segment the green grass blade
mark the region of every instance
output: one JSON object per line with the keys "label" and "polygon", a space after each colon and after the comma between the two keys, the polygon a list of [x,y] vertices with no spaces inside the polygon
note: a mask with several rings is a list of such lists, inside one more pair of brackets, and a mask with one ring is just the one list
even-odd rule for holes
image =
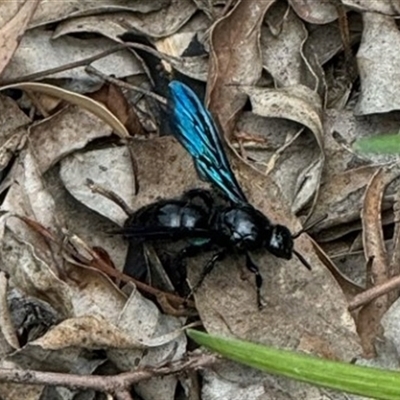
{"label": "green grass blade", "polygon": [[235,339],[224,338],[193,330],[188,330],[188,336],[198,343],[230,359],[266,372],[290,378],[315,385],[372,398],[386,400],[400,400],[400,373],[392,371],[366,367],[345,363],[332,361],[286,350],[281,350]]}
{"label": "green grass blade", "polygon": [[353,145],[353,149],[358,152],[367,153],[390,154],[400,154],[400,135],[396,134],[389,134],[387,135],[376,136],[368,138],[364,138],[356,140]]}

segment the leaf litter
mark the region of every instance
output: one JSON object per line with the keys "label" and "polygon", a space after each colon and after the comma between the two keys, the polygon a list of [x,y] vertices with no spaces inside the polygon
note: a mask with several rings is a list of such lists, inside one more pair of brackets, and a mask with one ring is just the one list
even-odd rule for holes
{"label": "leaf litter", "polygon": [[[399,352],[397,336],[398,290],[387,293],[350,314],[348,307],[362,290],[382,285],[398,274],[398,157],[355,153],[352,147],[354,140],[398,130],[397,49],[398,31],[396,3],[342,1],[348,8],[343,10],[328,2],[240,0],[236,2],[167,1],[131,2],[109,0],[100,2],[66,2],[56,10],[49,2],[6,2],[0,5],[0,50],[2,90],[0,100],[1,239],[0,308],[0,367],[85,374],[114,373],[164,365],[187,355],[187,341],[182,331],[188,319],[162,312],[167,309],[161,298],[139,292],[132,283],[122,284],[113,269],[122,270],[128,246],[122,237],[108,233],[123,226],[127,216],[122,208],[88,186],[88,180],[117,195],[134,211],[159,199],[179,197],[187,189],[208,186],[198,178],[189,155],[165,131],[147,133],[145,128],[162,126],[143,95],[102,81],[107,75],[161,94],[153,78],[164,68],[206,91],[206,102],[219,124],[235,174],[251,202],[275,223],[285,224],[294,232],[299,232],[306,218],[327,214],[326,219],[296,239],[295,246],[313,267],[310,273],[297,260],[285,261],[266,253],[254,255],[265,281],[262,294],[266,306],[260,311],[256,308],[253,277],[243,270],[244,261],[239,256],[220,263],[194,295],[199,320],[207,331],[348,361],[372,356],[382,367],[393,368],[394,352]],[[309,398],[324,395],[322,390],[223,363],[204,372],[200,390],[204,398],[251,398],[274,395],[283,398]],[[120,36],[128,31],[145,38],[164,62],[154,67],[128,47],[93,63],[99,74],[87,73],[84,65],[70,70],[67,64],[93,56],[122,42]],[[194,374],[186,378],[176,375],[135,384],[135,392],[144,399],[174,398],[178,387],[194,394],[199,385]],[[38,399],[49,391],[60,398],[69,398],[80,391],[25,385],[25,399]],[[209,253],[187,261],[187,281],[193,286]],[[1,383],[1,398],[12,399],[20,385]],[[354,51],[360,82],[352,76],[349,55]],[[37,81],[12,85],[13,81],[39,72]],[[31,324],[20,322],[23,309],[36,316]],[[67,65],[65,70],[46,76],[46,69]],[[353,275],[363,277],[357,286],[352,280]],[[175,247],[160,250],[160,257]]]}

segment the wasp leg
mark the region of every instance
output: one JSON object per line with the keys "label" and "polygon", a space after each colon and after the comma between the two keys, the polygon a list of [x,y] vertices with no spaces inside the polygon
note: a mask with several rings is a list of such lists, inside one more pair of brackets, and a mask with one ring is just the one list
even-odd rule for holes
{"label": "wasp leg", "polygon": [[123,269],[123,273],[136,279],[142,282],[146,282],[148,277],[148,266],[146,258],[144,252],[143,243],[140,242],[130,241],[128,245],[128,249]]}
{"label": "wasp leg", "polygon": [[[175,257],[173,263],[181,275],[186,281],[186,259],[194,257],[199,254],[210,249],[211,243],[209,241],[199,244],[191,244],[184,248],[180,251],[178,253]],[[192,289],[185,293],[190,293],[185,297],[189,298],[192,293]]]}
{"label": "wasp leg", "polygon": [[181,264],[184,259],[194,257],[202,252],[209,250],[211,246],[211,244],[209,240],[206,241],[198,244],[191,244],[184,248],[177,254],[176,259]]}
{"label": "wasp leg", "polygon": [[260,293],[263,281],[263,279],[260,273],[259,268],[251,259],[249,254],[247,252],[246,254],[246,266],[248,270],[255,274],[256,293],[257,297],[257,304],[259,309],[263,308],[262,307],[261,298],[261,293]]}
{"label": "wasp leg", "polygon": [[195,293],[202,284],[207,275],[214,269],[215,265],[217,262],[222,260],[226,257],[227,253],[227,249],[223,249],[218,252],[214,254],[204,267],[198,280],[194,286],[192,288],[190,293],[188,297],[189,297]]}

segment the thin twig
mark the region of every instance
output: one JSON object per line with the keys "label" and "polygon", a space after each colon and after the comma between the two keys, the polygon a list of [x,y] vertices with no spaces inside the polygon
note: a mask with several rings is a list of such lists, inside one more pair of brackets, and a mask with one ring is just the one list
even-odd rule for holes
{"label": "thin twig", "polygon": [[[69,234],[64,228],[63,232],[68,239],[68,243],[61,245],[59,240],[55,235],[45,228],[39,223],[23,216],[13,215],[23,221],[32,229],[43,236],[48,241],[54,243],[65,251],[64,257],[67,257],[67,254],[87,264],[84,266],[90,266],[105,274],[110,277],[118,279],[125,283],[132,283],[140,290],[156,297],[166,299],[172,304],[178,308],[183,305],[187,307],[195,308],[194,302],[180,297],[171,293],[165,292],[148,285],[135,279],[112,267],[101,258],[96,251],[95,251],[76,235]],[[76,249],[74,245],[78,245],[93,258],[90,260],[86,259],[82,260],[82,257]],[[73,262],[72,258],[69,262]],[[64,275],[64,271],[61,271]]]}
{"label": "thin twig", "polygon": [[[188,307],[194,308],[195,306],[193,301],[185,299],[173,294],[155,288],[135,279],[112,267],[108,264],[90,247],[76,235],[69,235],[65,232],[69,238],[69,239],[72,244],[77,244],[87,252],[95,263],[93,267],[110,277],[116,278],[125,283],[132,283],[140,290],[156,297],[157,298],[165,298],[172,304],[177,307],[179,307],[185,304]],[[72,254],[76,253],[76,257],[80,257],[79,256],[71,244],[69,250]],[[85,261],[89,263],[89,260]]]}
{"label": "thin twig", "polygon": [[96,184],[93,180],[89,179],[86,179],[86,184],[91,191],[104,197],[113,202],[121,208],[125,213],[128,217],[132,215],[133,211],[121,196],[120,196],[116,193],[105,188],[100,185]]}
{"label": "thin twig", "polygon": [[[61,66],[19,77],[14,79],[4,80],[0,80],[0,85],[2,86],[14,84],[21,82],[31,81],[41,79],[53,74],[62,72],[79,67],[87,66],[97,60],[119,51],[126,49],[140,49],[168,62],[179,62],[179,58],[162,53],[148,46],[137,43],[121,43],[105,51],[93,56]],[[164,98],[160,96],[157,100],[162,102],[166,102]],[[131,86],[134,90],[139,91],[137,87]],[[145,93],[149,96],[148,92]]]}
{"label": "thin twig", "polygon": [[11,382],[15,383],[39,385],[61,386],[73,389],[93,390],[105,393],[118,394],[120,399],[132,399],[128,397],[122,397],[129,389],[132,385],[155,377],[165,376],[174,374],[185,371],[202,369],[213,365],[220,359],[216,356],[207,354],[193,355],[193,354],[185,358],[165,365],[160,367],[148,367],[139,369],[133,372],[122,373],[114,376],[86,375],[81,375],[62,373],[46,372],[31,370],[9,369],[0,368],[0,382]]}
{"label": "thin twig", "polygon": [[92,66],[88,65],[85,70],[88,74],[92,74],[99,77],[105,81],[113,84],[119,87],[137,92],[153,98],[157,101],[162,104],[167,104],[167,99],[155,93],[148,90],[142,88],[138,86],[132,85],[116,78],[111,77],[103,73]]}
{"label": "thin twig", "polygon": [[96,55],[77,61],[57,67],[49,69],[26,75],[16,78],[5,80],[0,80],[0,85],[7,85],[14,84],[22,82],[38,80],[54,74],[66,71],[72,69],[85,66],[91,63],[114,53],[126,49],[130,47],[130,46],[126,44],[120,44],[115,46]]}
{"label": "thin twig", "polygon": [[351,302],[349,303],[348,310],[352,311],[370,302],[378,297],[383,295],[395,289],[400,288],[400,276],[396,276],[387,281],[382,284],[373,287],[355,296]]}

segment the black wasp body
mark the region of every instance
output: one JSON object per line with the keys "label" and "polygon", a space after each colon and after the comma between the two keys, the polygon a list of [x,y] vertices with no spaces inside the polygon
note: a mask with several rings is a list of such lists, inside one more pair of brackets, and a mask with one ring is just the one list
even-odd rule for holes
{"label": "black wasp body", "polygon": [[179,82],[173,80],[170,84],[172,122],[175,136],[192,157],[196,168],[200,176],[214,185],[225,200],[219,202],[207,191],[198,189],[187,192],[179,199],[163,200],[142,208],[129,218],[124,228],[124,234],[132,240],[176,240],[202,238],[200,242],[192,244],[181,252],[182,257],[193,256],[200,251],[216,247],[217,251],[205,266],[198,283],[194,286],[193,291],[199,286],[204,278],[212,269],[217,261],[221,260],[232,250],[245,255],[247,268],[256,275],[257,301],[261,306],[260,293],[262,279],[258,267],[252,260],[249,253],[255,250],[266,249],[275,256],[289,260],[295,253],[308,269],[309,265],[302,256],[293,249],[293,236],[287,227],[271,223],[267,217],[248,202],[229,165],[215,124],[211,116],[191,89]]}
{"label": "black wasp body", "polygon": [[233,206],[216,204],[212,195],[208,190],[196,189],[186,192],[180,199],[165,199],[141,208],[130,217],[125,223],[124,234],[129,238],[137,241],[146,240],[178,240],[194,238],[205,239],[220,247],[232,247],[242,252],[257,250],[261,248],[268,248],[271,253],[279,257],[290,259],[293,245],[292,237],[288,229],[283,226],[271,224],[269,220],[260,212],[247,204]]}

